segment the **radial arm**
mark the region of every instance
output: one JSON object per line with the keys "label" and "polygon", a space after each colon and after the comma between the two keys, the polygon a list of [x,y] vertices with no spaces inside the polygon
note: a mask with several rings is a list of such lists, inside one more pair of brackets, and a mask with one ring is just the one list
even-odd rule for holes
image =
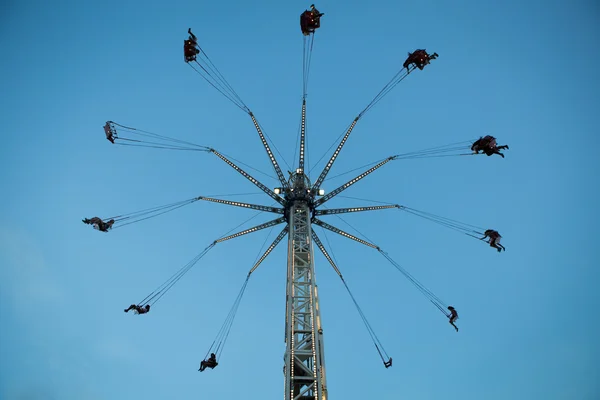
{"label": "radial arm", "polygon": [[274,213],[283,214],[285,209],[281,208],[245,203],[213,198],[200,196],[196,199],[207,201],[228,205],[257,210]]}
{"label": "radial arm", "polygon": [[251,182],[272,198],[278,202],[283,205],[286,202],[274,192],[266,186],[250,175],[226,157],[214,149],[210,151],[216,155],[242,175]]}
{"label": "radial arm", "polygon": [[361,117],[356,117],[348,129],[341,141],[324,168],[317,180],[313,186],[313,190],[316,192],[320,187],[332,167],[340,152],[359,119]]}
{"label": "radial arm", "polygon": [[259,135],[263,145],[269,157],[275,171],[283,188],[288,191],[289,185],[283,174],[279,165],[274,155],[271,150],[265,137],[257,121],[252,112],[248,112]]}
{"label": "radial arm", "polygon": [[323,228],[331,231],[345,237],[353,240],[370,247],[379,250],[379,246],[368,242],[350,234],[340,229],[326,223],[314,217],[313,223]]}
{"label": "radial arm", "polygon": [[342,192],[348,188],[364,178],[378,169],[389,162],[395,159],[395,156],[391,156],[369,169],[354,178],[337,188],[332,191],[315,202],[315,207],[319,206]]}
{"label": "radial arm", "polygon": [[327,215],[336,214],[349,213],[367,211],[380,210],[384,209],[397,208],[399,209],[403,207],[399,205],[385,205],[383,206],[374,206],[356,207],[348,208],[328,209],[316,210],[315,215]]}
{"label": "radial arm", "polygon": [[312,231],[312,236],[313,240],[317,245],[317,246],[333,268],[339,276],[343,279],[342,275],[337,266],[333,260],[330,256],[320,240],[315,231]]}
{"label": "radial arm", "polygon": [[239,232],[219,239],[213,242],[215,244],[236,238],[245,235],[264,229],[277,225],[285,221],[285,217],[281,217],[276,219],[256,226]]}
{"label": "radial arm", "polygon": [[301,130],[300,144],[299,159],[299,169],[304,170],[305,150],[305,144],[306,112],[306,99],[303,99],[302,107]]}
{"label": "radial arm", "polygon": [[248,274],[248,276],[254,272],[258,267],[267,257],[275,248],[280,242],[288,233],[289,229],[290,228],[287,224],[284,228],[269,247],[254,265],[251,269]]}

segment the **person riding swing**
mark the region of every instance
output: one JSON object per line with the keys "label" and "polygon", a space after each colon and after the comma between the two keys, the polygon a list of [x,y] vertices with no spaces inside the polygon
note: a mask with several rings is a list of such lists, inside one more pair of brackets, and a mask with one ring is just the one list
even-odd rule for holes
{"label": "person riding swing", "polygon": [[303,35],[307,36],[315,32],[316,29],[320,28],[320,18],[325,14],[319,12],[315,7],[313,3],[310,7],[310,10],[305,10],[301,15],[300,21],[301,29]]}
{"label": "person riding swing", "polygon": [[107,140],[109,140],[113,145],[115,142],[116,134],[110,125],[109,121],[108,123],[107,121],[106,123],[103,128],[104,128],[105,133]]}
{"label": "person riding swing", "polygon": [[82,220],[83,223],[92,225],[94,229],[104,232],[108,232],[109,228],[110,230],[115,221],[116,220],[112,219],[106,222],[105,222],[100,218],[98,217],[94,217],[90,219],[86,218]]}
{"label": "person riding swing", "polygon": [[408,53],[408,58],[404,61],[403,67],[407,69],[407,73],[410,73],[410,65],[413,64],[421,70],[433,60],[437,58],[438,54],[434,52],[433,54],[429,55],[425,49],[417,49],[412,53]]}
{"label": "person riding swing", "polygon": [[457,333],[459,330],[457,326],[453,323],[458,319],[458,314],[456,310],[453,306],[448,306],[448,310],[450,311],[450,315],[448,315],[449,319],[449,322],[456,330]]}
{"label": "person riding swing", "polygon": [[206,360],[201,361],[200,367],[198,371],[202,372],[203,371],[208,367],[209,368],[214,369],[218,364],[215,353],[211,353],[210,357]]}
{"label": "person riding swing", "polygon": [[192,32],[190,27],[188,30],[189,38],[184,41],[184,57],[186,62],[196,61],[196,56],[201,51],[197,47],[197,40],[196,36]]}
{"label": "person riding swing", "polygon": [[139,315],[148,313],[150,310],[150,305],[148,304],[144,305],[146,306],[135,305],[137,304],[132,304],[126,309],[124,309],[125,314],[126,313],[132,310],[134,310],[135,313]]}
{"label": "person riding swing", "polygon": [[504,246],[500,244],[500,239],[503,237],[497,231],[490,229],[489,229],[484,232],[484,236],[480,239],[482,240],[486,240],[484,239],[489,238],[489,243],[490,247],[496,248],[498,252],[505,251],[505,247]]}
{"label": "person riding swing", "polygon": [[485,137],[481,137],[472,144],[471,149],[473,151],[477,154],[481,151],[488,156],[495,154],[499,154],[503,159],[505,155],[498,150],[505,149],[509,149],[509,145],[502,145],[498,146],[496,140],[493,136],[487,135]]}

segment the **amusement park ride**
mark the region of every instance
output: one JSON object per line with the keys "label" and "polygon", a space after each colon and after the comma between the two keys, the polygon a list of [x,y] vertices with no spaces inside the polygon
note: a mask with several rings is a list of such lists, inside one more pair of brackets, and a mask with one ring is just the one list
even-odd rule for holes
{"label": "amusement park ride", "polygon": [[212,153],[256,186],[273,200],[277,206],[267,206],[201,196],[162,206],[107,218],[87,218],[82,221],[103,232],[159,215],[200,200],[276,214],[276,218],[270,221],[216,240],[144,299],[125,310],[143,314],[150,312],[150,308],[209,251],[219,243],[281,224],[283,229],[250,270],[229,314],[201,365],[200,370],[216,367],[250,276],[284,238],[288,237],[284,368],[286,400],[326,400],[328,396],[325,365],[323,331],[321,323],[318,291],[315,279],[313,245],[318,248],[340,277],[360,313],[385,367],[392,367],[392,359],[388,356],[351,293],[339,269],[313,228],[315,225],[372,248],[379,252],[445,315],[453,326],[458,316],[454,308],[446,304],[397,263],[377,245],[353,235],[325,222],[321,218],[329,215],[380,210],[394,208],[403,210],[481,240],[489,239],[486,243],[500,251],[504,249],[497,231],[480,228],[443,217],[395,204],[346,208],[323,208],[324,204],[391,161],[402,159],[434,157],[455,155],[500,154],[499,150],[508,146],[497,146],[495,138],[488,136],[477,139],[388,157],[327,194],[322,185],[356,125],[366,113],[401,81],[417,68],[421,70],[439,56],[420,49],[410,53],[402,68],[358,115],[349,126],[324,168],[313,183],[305,170],[306,136],[306,91],[315,31],[319,28],[322,15],[313,5],[301,14],[300,23],[304,41],[303,71],[304,79],[298,161],[297,167],[285,176],[257,119],[225,79],[198,44],[196,36],[188,29],[189,38],[184,41],[184,60],[212,86],[248,115],[252,121],[279,181],[279,187],[269,188],[220,152],[212,148],[129,127],[110,121],[104,127],[106,138],[114,144],[176,150],[198,151]]}

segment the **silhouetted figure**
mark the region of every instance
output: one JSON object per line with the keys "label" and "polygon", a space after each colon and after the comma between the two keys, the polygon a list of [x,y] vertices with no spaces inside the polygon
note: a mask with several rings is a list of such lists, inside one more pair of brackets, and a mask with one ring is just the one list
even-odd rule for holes
{"label": "silhouetted figure", "polygon": [[412,53],[408,53],[408,58],[404,61],[403,67],[407,69],[407,73],[410,73],[410,65],[413,64],[422,71],[424,66],[429,64],[431,60],[435,59],[439,56],[436,52],[431,55],[428,54],[425,49],[417,49]]}
{"label": "silhouetted figure", "polygon": [[458,318],[458,314],[456,310],[453,306],[448,306],[448,310],[450,310],[449,323],[456,329],[457,333],[459,329],[458,328],[454,323]]}
{"label": "silhouetted figure", "polygon": [[195,61],[197,55],[201,51],[197,47],[197,40],[196,36],[192,33],[191,28],[188,29],[189,37],[187,40],[184,40],[184,56],[185,62]]}
{"label": "silhouetted figure", "polygon": [[496,248],[498,252],[505,251],[505,247],[504,246],[500,244],[501,237],[502,237],[497,231],[490,229],[489,229],[484,232],[484,237],[481,238],[481,240],[484,240],[489,237],[489,242],[490,246]]}
{"label": "silhouetted figure", "polygon": [[301,15],[300,21],[301,29],[303,35],[307,36],[316,31],[320,26],[320,18],[325,14],[319,12],[315,7],[313,3],[310,7],[310,10],[305,10]]}
{"label": "silhouetted figure", "polygon": [[108,122],[107,121],[104,127],[103,126],[104,129],[107,140],[109,140],[113,145],[115,142],[115,133]]}
{"label": "silhouetted figure", "polygon": [[495,154],[499,154],[503,159],[505,155],[498,150],[505,149],[509,149],[508,145],[502,145],[498,146],[496,140],[493,136],[488,135],[484,137],[480,137],[477,141],[475,141],[471,147],[471,150],[477,154],[481,151],[488,156]]}
{"label": "silhouetted figure", "polygon": [[108,232],[109,228],[110,230],[115,221],[112,219],[106,222],[102,221],[103,220],[98,217],[94,217],[90,219],[86,218],[82,220],[83,223],[92,225],[95,229],[104,232]]}
{"label": "silhouetted figure", "polygon": [[201,372],[208,368],[214,369],[218,364],[217,362],[215,353],[211,353],[210,357],[206,360],[201,361],[200,367],[199,370]]}
{"label": "silhouetted figure", "polygon": [[143,307],[138,305],[133,304],[128,307],[130,308],[124,309],[124,312],[127,312],[126,313],[132,310],[137,314],[144,314],[149,312],[150,310],[150,306],[151,305],[147,304],[144,306]]}

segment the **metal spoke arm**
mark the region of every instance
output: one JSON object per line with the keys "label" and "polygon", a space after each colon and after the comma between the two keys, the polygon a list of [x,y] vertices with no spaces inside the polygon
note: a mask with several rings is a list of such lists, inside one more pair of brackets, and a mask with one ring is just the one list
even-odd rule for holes
{"label": "metal spoke arm", "polygon": [[[314,231],[312,233],[313,242],[314,241],[322,253],[336,272],[342,281],[356,307],[372,339],[385,367],[388,368],[392,365],[392,358],[388,356],[384,348],[367,319],[353,295],[339,269],[331,257]],[[388,359],[384,358],[384,354]]]}
{"label": "metal spoke arm", "polygon": [[375,249],[380,250],[379,246],[368,242],[346,232],[340,229],[326,223],[316,218],[313,218],[313,223],[325,229],[329,230],[342,236]]}
{"label": "metal spoke arm", "polygon": [[268,228],[279,224],[286,221],[284,217],[281,217],[276,219],[256,226],[239,232],[219,239],[213,242],[213,244],[219,243],[239,237],[245,235],[256,232],[260,230]]}
{"label": "metal spoke arm", "polygon": [[[314,217],[313,223],[346,237],[376,249],[380,253],[419,290],[444,314],[448,316],[445,309],[448,305],[427,288],[413,277],[410,273],[403,268],[397,263],[384,251],[379,247],[340,230],[319,220]],[[336,272],[340,276],[357,307],[367,327],[372,334],[373,339],[380,343],[376,337],[372,329],[366,320],[348,287],[341,273],[330,256],[328,254],[322,243],[313,231],[312,238]],[[387,369],[391,364],[391,358],[386,362],[381,352],[379,353]],[[386,355],[385,350],[383,350],[383,346],[380,346]]]}
{"label": "metal spoke arm", "polygon": [[304,170],[305,150],[305,137],[306,130],[305,132],[306,124],[306,99],[303,99],[302,107],[301,130],[300,146],[299,157],[299,169]]}
{"label": "metal spoke arm", "polygon": [[364,172],[332,191],[315,202],[315,207],[319,206],[342,192],[375,171],[396,158],[395,156],[391,156]]}
{"label": "metal spoke arm", "polygon": [[340,277],[343,281],[343,277],[339,269],[331,257],[328,253],[324,246],[315,232],[316,231],[312,231],[312,236],[313,240],[317,245],[317,246],[328,261],[335,271]]}
{"label": "metal spoke arm", "polygon": [[313,186],[313,191],[318,191],[318,190],[332,167],[340,152],[359,119],[361,117],[356,117],[348,129],[342,140],[334,152],[323,170],[317,180]]}
{"label": "metal spoke arm", "polygon": [[378,210],[394,208],[402,209],[402,206],[398,205],[386,205],[382,206],[372,206],[358,207],[348,208],[328,209],[316,210],[314,215],[326,215],[348,213]]}
{"label": "metal spoke arm", "polygon": [[290,188],[288,183],[284,176],[280,167],[272,151],[271,150],[269,145],[257,121],[252,112],[248,112],[260,137],[262,143],[269,157],[275,171],[283,188],[287,191]]}
{"label": "metal spoke arm", "polygon": [[286,225],[284,228],[273,242],[267,249],[264,253],[254,265],[251,269],[248,274],[249,277],[267,257],[275,248],[288,233],[289,229],[289,225]]}
{"label": "metal spoke arm", "polygon": [[243,176],[247,179],[280,204],[284,205],[285,201],[273,191],[253,177],[246,172],[226,157],[214,149],[209,150],[216,155]]}
{"label": "metal spoke arm", "polygon": [[282,214],[284,213],[284,209],[282,208],[266,206],[232,201],[201,196],[196,199],[201,200],[239,207],[251,209],[268,212]]}

